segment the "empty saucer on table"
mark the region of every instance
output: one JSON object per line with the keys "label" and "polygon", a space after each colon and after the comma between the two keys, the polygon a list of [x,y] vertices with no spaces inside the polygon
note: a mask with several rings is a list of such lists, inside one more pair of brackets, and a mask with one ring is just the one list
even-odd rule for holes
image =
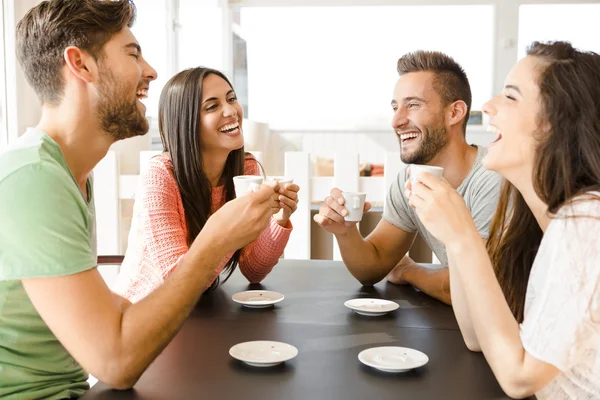
{"label": "empty saucer on table", "polygon": [[404,372],[425,365],[429,360],[425,354],[417,350],[408,348],[391,346],[384,346],[367,349],[359,353],[358,357],[359,361],[366,365],[385,372],[396,373]]}
{"label": "empty saucer on table", "polygon": [[272,291],[260,290],[251,290],[237,293],[232,296],[232,300],[246,307],[253,308],[262,308],[269,307],[283,300],[284,299],[284,295],[280,293]]}
{"label": "empty saucer on table", "polygon": [[383,299],[363,298],[357,298],[345,302],[344,305],[359,314],[369,316],[379,316],[395,310],[399,308],[399,305],[395,302]]}
{"label": "empty saucer on table", "polygon": [[257,367],[271,367],[292,359],[297,356],[298,352],[297,348],[291,345],[285,343],[273,341],[250,341],[237,344],[230,348],[229,353],[232,357],[249,365]]}

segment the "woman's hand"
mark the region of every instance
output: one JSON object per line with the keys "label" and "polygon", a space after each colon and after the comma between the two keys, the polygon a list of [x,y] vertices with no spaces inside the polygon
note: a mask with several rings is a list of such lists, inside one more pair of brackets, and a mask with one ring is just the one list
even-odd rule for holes
{"label": "woman's hand", "polygon": [[299,185],[291,183],[279,186],[278,195],[279,207],[281,208],[279,212],[273,216],[276,222],[281,226],[286,226],[291,215],[296,211],[298,202],[298,197]]}
{"label": "woman's hand", "polygon": [[409,200],[409,205],[413,207],[426,229],[448,247],[453,243],[473,234],[477,237],[479,236],[471,215],[463,199],[458,193],[444,178],[438,179],[426,172],[419,174],[417,184],[412,186],[410,180],[406,183],[407,190],[406,194]]}

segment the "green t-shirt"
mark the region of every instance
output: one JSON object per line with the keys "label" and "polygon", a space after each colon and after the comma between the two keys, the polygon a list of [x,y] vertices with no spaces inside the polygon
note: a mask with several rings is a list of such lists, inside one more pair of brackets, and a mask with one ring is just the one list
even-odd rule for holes
{"label": "green t-shirt", "polygon": [[88,375],[52,333],[35,309],[21,283],[21,279],[70,275],[96,267],[95,216],[93,198],[93,184],[91,178],[87,181],[88,201],[87,203],[70,171],[59,147],[49,136],[39,130],[29,129],[16,143],[0,153],[0,399],[61,399],[81,396],[89,387],[87,383]]}

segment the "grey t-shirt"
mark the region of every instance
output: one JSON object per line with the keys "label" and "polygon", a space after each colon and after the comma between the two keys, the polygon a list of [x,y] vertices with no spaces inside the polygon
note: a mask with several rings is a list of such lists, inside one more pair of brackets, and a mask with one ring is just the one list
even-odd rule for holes
{"label": "grey t-shirt", "polygon": [[[456,191],[462,196],[473,218],[475,224],[482,238],[487,239],[488,237],[491,219],[496,209],[502,182],[501,176],[494,172],[484,169],[481,162],[487,152],[486,148],[476,146],[478,150],[476,159],[470,172]],[[383,219],[408,233],[418,232],[424,239],[443,265],[447,268],[448,264],[445,246],[426,230],[413,208],[409,205],[404,193],[407,176],[405,167],[398,175],[397,179],[393,182],[387,195]]]}

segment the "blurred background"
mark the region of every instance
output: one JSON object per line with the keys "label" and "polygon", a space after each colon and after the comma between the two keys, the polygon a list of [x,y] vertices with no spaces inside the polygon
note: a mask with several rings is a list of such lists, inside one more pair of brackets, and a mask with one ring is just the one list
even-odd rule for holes
{"label": "blurred background", "polygon": [[[161,149],[157,126],[158,100],[164,83],[177,72],[190,67],[202,65],[222,70],[231,78],[247,119],[244,129],[247,150],[260,152],[268,176],[284,173],[284,153],[294,151],[309,152],[312,175],[331,176],[333,155],[340,151],[358,154],[360,165],[381,167],[386,152],[399,150],[390,125],[392,91],[397,78],[396,60],[404,54],[417,49],[440,50],[454,57],[466,70],[473,92],[473,110],[466,138],[472,143],[485,145],[494,139],[485,130],[485,121],[480,112],[482,104],[501,89],[505,76],[517,60],[524,55],[527,45],[534,40],[566,40],[581,48],[600,52],[600,1],[437,0],[137,0],[138,18],[133,30],[149,63],[158,71],[159,78],[152,83],[146,104],[152,130],[146,136],[117,143],[113,146],[118,158],[118,174],[139,175],[140,151]],[[0,148],[15,140],[29,126],[35,125],[40,115],[39,101],[25,81],[15,58],[14,26],[37,0],[1,0],[0,97]],[[121,218],[118,251],[124,252],[132,199],[118,199]],[[332,255],[327,253],[312,258],[326,258]]]}
{"label": "blurred background", "polygon": [[[411,1],[402,0],[137,0],[138,18],[133,31],[142,45],[145,56],[159,73],[159,79],[152,84],[148,101],[148,115],[152,120],[151,144],[157,149],[156,115],[161,88],[172,75],[185,68],[202,65],[222,70],[231,78],[248,120],[269,124],[269,128],[291,142],[281,144],[284,148],[301,145],[301,135],[314,133],[390,133],[391,108],[389,104],[396,77],[396,60],[405,53],[417,49],[441,50],[454,57],[466,70],[473,89],[473,111],[479,111],[483,103],[499,90],[510,67],[524,54],[527,44],[534,40],[568,40],[581,48],[600,51],[600,1],[434,0]],[[39,118],[39,106],[36,98],[23,80],[14,56],[14,26],[26,11],[39,2],[34,0],[2,0],[2,48],[0,52],[0,145],[6,144]],[[474,119],[470,131],[477,142],[481,133],[479,119]]]}

